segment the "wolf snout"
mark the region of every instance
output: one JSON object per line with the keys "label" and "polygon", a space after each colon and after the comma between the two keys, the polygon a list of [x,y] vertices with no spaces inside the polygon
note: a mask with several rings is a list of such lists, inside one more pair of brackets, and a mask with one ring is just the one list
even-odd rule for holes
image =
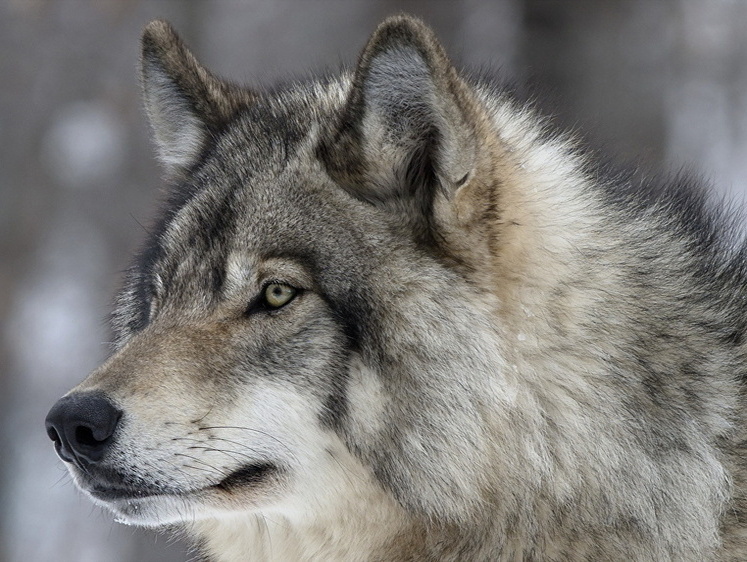
{"label": "wolf snout", "polygon": [[47,434],[54,443],[57,453],[63,461],[76,464],[80,469],[96,463],[103,458],[111,442],[122,413],[102,392],[73,393],[58,400],[48,413],[46,420]]}

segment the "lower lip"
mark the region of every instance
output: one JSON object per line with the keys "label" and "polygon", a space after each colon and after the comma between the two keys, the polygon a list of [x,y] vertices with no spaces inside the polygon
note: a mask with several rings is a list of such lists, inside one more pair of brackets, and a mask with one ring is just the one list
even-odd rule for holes
{"label": "lower lip", "polygon": [[157,495],[161,495],[160,493],[134,489],[127,489],[107,487],[94,487],[88,491],[92,496],[99,500],[107,502],[124,501],[128,500],[143,499]]}
{"label": "lower lip", "polygon": [[260,483],[270,474],[276,470],[275,466],[269,463],[263,463],[259,464],[254,464],[245,466],[240,469],[235,471],[219,483],[214,486],[217,488],[227,491],[237,488],[256,485]]}
{"label": "lower lip", "polygon": [[[94,485],[89,488],[89,493],[95,498],[101,501],[108,502],[128,501],[148,498],[156,496],[179,495],[178,493],[162,490],[153,490],[138,488],[128,488]],[[244,487],[249,487],[261,483],[268,475],[277,469],[274,465],[267,463],[246,466],[234,472],[213,487],[226,491]]]}

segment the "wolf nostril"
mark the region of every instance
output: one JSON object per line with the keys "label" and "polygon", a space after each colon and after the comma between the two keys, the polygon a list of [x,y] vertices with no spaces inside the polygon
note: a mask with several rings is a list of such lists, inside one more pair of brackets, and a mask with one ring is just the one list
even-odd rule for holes
{"label": "wolf nostril", "polygon": [[47,433],[49,437],[53,442],[57,453],[60,458],[66,462],[73,462],[73,459],[68,456],[63,450],[62,445],[62,440],[60,436],[54,427],[47,427]]}
{"label": "wolf nostril", "polygon": [[109,435],[104,436],[104,439],[96,439],[94,432],[91,428],[84,426],[78,426],[75,430],[75,439],[78,444],[89,447],[96,447],[105,442],[109,437]]}
{"label": "wolf nostril", "polygon": [[97,392],[72,394],[61,399],[51,408],[46,420],[47,435],[54,443],[56,451],[62,460],[75,463],[82,467],[98,462],[102,459],[108,448],[122,414],[103,393]]}
{"label": "wolf nostril", "polygon": [[75,438],[78,443],[82,445],[89,446],[95,446],[97,442],[94,438],[92,430],[89,428],[80,426],[75,429]]}

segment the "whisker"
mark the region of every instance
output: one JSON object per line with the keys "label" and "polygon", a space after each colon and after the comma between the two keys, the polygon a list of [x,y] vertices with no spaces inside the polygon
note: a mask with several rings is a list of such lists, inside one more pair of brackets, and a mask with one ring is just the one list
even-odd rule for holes
{"label": "whisker", "polygon": [[198,423],[205,419],[213,410],[213,409],[212,405],[205,414],[200,418],[193,421],[193,423]]}
{"label": "whisker", "polygon": [[228,456],[234,460],[238,462],[242,462],[242,456],[244,461],[257,462],[259,459],[255,456],[251,456],[244,453],[234,452],[222,449],[212,447],[200,446],[192,446],[188,449],[196,449],[201,450],[207,452],[212,452],[221,453]]}
{"label": "whisker", "polygon": [[[179,456],[187,458],[204,465],[208,468],[203,468],[201,469],[205,471],[219,474],[223,476],[228,476],[229,474],[223,469],[218,468],[196,457],[183,453],[175,453],[174,456]],[[201,467],[195,467],[187,465],[183,466],[190,468],[200,469]]]}
{"label": "whisker", "polygon": [[331,452],[329,454],[336,464],[339,466],[351,485],[355,487],[356,481],[359,483],[364,482],[364,479],[359,475],[354,473],[350,469],[343,465],[337,457]]}
{"label": "whisker", "polygon": [[182,465],[186,468],[196,470],[201,470],[210,474],[214,476],[215,472],[219,472],[223,476],[227,476],[227,474],[223,473],[220,472],[221,471],[212,470],[203,467],[195,466],[188,464],[187,464]]}
{"label": "whisker", "polygon": [[206,426],[198,428],[201,430],[228,429],[233,429],[238,430],[249,431],[257,433],[269,438],[273,440],[283,447],[289,452],[291,451],[286,444],[281,441],[276,437],[264,431],[253,428],[246,427],[240,426]]}
{"label": "whisker", "polygon": [[242,443],[222,438],[210,437],[207,441],[186,437],[182,437],[180,438],[174,438],[171,440],[180,441],[191,441],[200,444],[209,443],[213,441],[222,441],[236,445],[253,453],[254,453],[254,456],[238,451],[230,451],[223,449],[212,447],[208,447],[204,445],[200,446],[191,446],[187,449],[201,449],[206,451],[221,452],[225,454],[233,454],[242,456],[251,461],[257,460],[257,457],[262,456],[258,450],[247,446]]}
{"label": "whisker", "polygon": [[[245,446],[245,445],[239,442],[224,438],[218,437],[211,437],[208,441],[220,441],[236,445],[247,449],[255,453],[259,453],[257,449]],[[295,460],[297,460],[296,456],[290,448],[286,445],[279,441],[280,440],[275,439],[276,442],[280,444],[291,457]]]}

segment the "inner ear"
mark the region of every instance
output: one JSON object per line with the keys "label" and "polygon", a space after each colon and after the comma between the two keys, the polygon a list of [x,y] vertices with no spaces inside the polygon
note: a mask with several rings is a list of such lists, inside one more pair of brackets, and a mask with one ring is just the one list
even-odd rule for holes
{"label": "inner ear", "polygon": [[470,95],[431,30],[420,21],[406,16],[398,16],[387,20],[375,31],[361,55],[353,77],[351,89],[337,126],[322,143],[320,153],[330,173],[359,196],[370,201],[384,201],[394,197],[410,196],[441,188],[448,192],[469,175],[475,160],[474,127],[470,116],[468,99]]}
{"label": "inner ear", "polygon": [[407,161],[408,162],[404,169],[404,173],[401,181],[396,181],[395,185],[399,185],[408,190],[409,194],[415,195],[420,190],[433,190],[438,186],[439,180],[438,174],[436,168],[436,153],[439,145],[438,130],[424,133],[422,141],[415,146]]}
{"label": "inner ear", "polygon": [[198,157],[211,135],[216,134],[241,107],[251,103],[254,97],[250,92],[219,79],[202,66],[167,22],[155,19],[146,26],[142,38],[141,72],[145,107],[152,127],[160,159],[169,175],[174,175],[189,168]]}

